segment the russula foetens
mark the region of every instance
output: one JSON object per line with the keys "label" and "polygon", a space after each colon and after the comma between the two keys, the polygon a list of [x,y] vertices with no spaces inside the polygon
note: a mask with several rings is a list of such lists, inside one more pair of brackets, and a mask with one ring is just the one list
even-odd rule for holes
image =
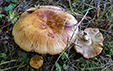
{"label": "russula foetens", "polygon": [[103,40],[104,40],[103,36],[99,31],[99,29],[95,28],[87,28],[83,31],[80,31],[77,36],[78,36],[75,41],[75,43],[74,47],[76,51],[76,52],[81,53],[84,57],[88,59],[88,58],[92,58],[96,56],[101,53],[101,52],[103,48],[102,49],[103,44]]}
{"label": "russula foetens", "polygon": [[40,55],[37,55],[33,56],[30,60],[30,66],[36,69],[37,69],[43,65],[43,57],[39,56]]}
{"label": "russula foetens", "polygon": [[62,8],[54,6],[41,6],[37,9],[38,8],[31,8],[26,11],[21,15],[19,19],[14,26],[13,29],[12,33],[14,37],[14,40],[18,46],[24,50],[29,52],[32,51],[42,54],[46,54],[48,53],[52,55],[61,53],[64,49],[65,48],[67,43],[70,39],[73,33],[75,27],[76,28],[77,28],[75,32],[75,36],[74,34],[75,37],[78,31],[78,27],[77,26],[73,26],[73,27],[71,26],[77,24],[77,20],[70,14],[65,12]]}

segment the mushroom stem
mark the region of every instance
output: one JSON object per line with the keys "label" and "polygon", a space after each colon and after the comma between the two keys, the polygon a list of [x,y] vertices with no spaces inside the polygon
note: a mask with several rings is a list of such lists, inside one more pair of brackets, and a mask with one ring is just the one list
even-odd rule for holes
{"label": "mushroom stem", "polygon": [[89,39],[89,37],[87,33],[83,31],[79,33],[79,38],[80,38],[84,41],[88,41]]}
{"label": "mushroom stem", "polygon": [[79,38],[81,38],[81,40],[86,41],[84,42],[88,44],[86,45],[91,45],[92,43],[91,39],[85,31],[83,31],[79,34]]}
{"label": "mushroom stem", "polygon": [[84,31],[81,38],[86,41],[88,41],[89,37],[87,33],[85,32]]}

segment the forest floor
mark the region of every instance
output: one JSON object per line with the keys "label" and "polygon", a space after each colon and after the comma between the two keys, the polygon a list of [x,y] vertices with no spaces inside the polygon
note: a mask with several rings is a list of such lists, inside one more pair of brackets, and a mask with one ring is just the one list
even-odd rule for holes
{"label": "forest floor", "polygon": [[[55,64],[55,66],[52,71],[113,71],[113,0],[0,0],[0,71],[6,71],[4,70],[11,71],[50,71]],[[52,55],[46,54],[48,55],[41,54],[43,55],[33,52],[27,52],[21,49],[14,41],[14,39],[12,33],[12,29],[14,25],[19,18],[22,13],[26,10],[32,7],[36,7],[41,5],[46,5],[59,6],[63,8],[75,17],[78,21],[78,22],[81,21],[81,20],[88,10],[89,10],[86,17],[85,18],[81,23],[79,27],[80,30],[84,30],[86,28],[90,28],[88,27],[94,28],[98,28],[103,35],[104,39],[103,45],[103,49],[101,53],[97,56],[93,58],[88,59],[84,58],[81,54],[77,53],[74,49],[73,46],[66,50],[59,60],[58,61],[56,65],[55,63],[58,58],[60,54],[56,55]],[[42,56],[44,60],[42,67],[41,67],[37,69],[32,68],[29,64],[30,59],[35,55],[37,55],[37,54]]]}

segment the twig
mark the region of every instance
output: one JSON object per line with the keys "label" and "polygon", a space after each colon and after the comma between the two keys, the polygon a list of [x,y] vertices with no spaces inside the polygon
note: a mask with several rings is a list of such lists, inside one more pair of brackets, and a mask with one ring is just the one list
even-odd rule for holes
{"label": "twig", "polygon": [[1,65],[13,62],[18,61],[16,60],[10,60],[12,61],[8,61],[1,63],[0,64]]}
{"label": "twig", "polygon": [[78,24],[77,26],[79,26],[81,23],[85,18],[89,11],[89,8],[81,20]]}
{"label": "twig", "polygon": [[[82,3],[88,6],[90,6],[90,5],[86,3]],[[96,9],[96,7],[92,6],[91,7]]]}
{"label": "twig", "polygon": [[[11,67],[8,68],[2,69],[0,71],[3,71],[15,68],[21,66],[19,65]],[[21,68],[25,66],[26,65],[22,65]]]}
{"label": "twig", "polygon": [[[73,11],[73,12],[75,15],[83,17],[84,15],[77,13]],[[87,16],[89,17],[85,17],[85,19],[91,19],[91,17]]]}
{"label": "twig", "polygon": [[0,30],[12,24],[13,23],[10,23],[0,28]]}
{"label": "twig", "polygon": [[19,69],[20,67],[21,69],[21,67],[24,63],[23,61],[18,67],[16,71],[20,70]]}
{"label": "twig", "polygon": [[61,38],[65,27],[65,23],[66,23],[68,18],[66,18],[66,20],[63,25],[61,34],[60,35],[58,41],[59,43],[60,38]]}

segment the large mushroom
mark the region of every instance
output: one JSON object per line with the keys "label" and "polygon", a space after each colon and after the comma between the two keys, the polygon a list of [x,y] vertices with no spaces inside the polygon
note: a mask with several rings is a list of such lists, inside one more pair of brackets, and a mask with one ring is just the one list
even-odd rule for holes
{"label": "large mushroom", "polygon": [[99,31],[99,29],[95,28],[88,28],[83,31],[81,31],[76,35],[78,36],[75,41],[75,46],[74,47],[76,51],[76,52],[81,53],[84,57],[88,59],[88,58],[92,58],[96,56],[101,53],[101,52],[103,48],[102,49],[103,44],[103,40],[104,40],[103,36]]}
{"label": "large mushroom", "polygon": [[[76,29],[76,26],[71,26],[77,24],[77,20],[70,14],[65,12],[62,8],[54,6],[41,6],[37,9],[38,8],[31,8],[26,11],[21,15],[19,19],[14,26],[13,29],[12,33],[14,37],[14,40],[18,46],[24,50],[30,52],[30,51],[34,51],[41,54],[46,54],[48,53],[52,55],[57,54],[58,54],[66,47],[67,41],[69,41],[73,33],[75,27]],[[78,31],[78,26],[76,32],[75,30],[75,35],[76,35]]]}
{"label": "large mushroom", "polygon": [[[72,26],[77,24],[77,20],[70,14],[65,12],[63,8],[58,7],[54,6],[41,6],[38,8],[31,8],[26,11],[23,13],[22,14],[19,19],[16,23],[13,28],[12,35],[14,36],[14,40],[18,46],[24,50],[29,52],[32,51],[36,52],[40,54],[46,54],[48,53],[52,55],[61,53],[64,49],[65,48],[67,43],[70,39],[73,33],[75,28],[76,28],[76,30],[74,36],[75,37],[78,31],[78,26]],[[31,67],[35,67],[35,68],[37,67],[33,66]],[[29,64],[32,65],[32,64],[33,63]],[[74,37],[73,40],[75,39]]]}

